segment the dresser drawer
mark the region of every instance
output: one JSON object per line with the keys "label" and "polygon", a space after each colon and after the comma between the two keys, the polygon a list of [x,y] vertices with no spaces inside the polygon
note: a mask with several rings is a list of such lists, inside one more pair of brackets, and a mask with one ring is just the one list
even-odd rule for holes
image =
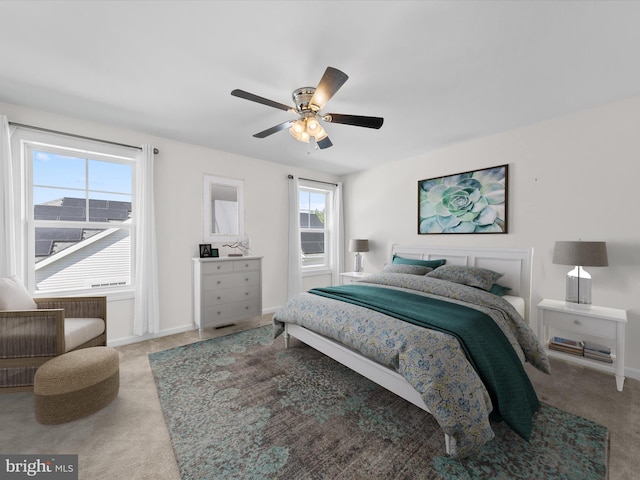
{"label": "dresser drawer", "polygon": [[203,309],[203,319],[205,325],[219,325],[237,320],[261,315],[259,300],[250,300],[242,302],[238,302],[220,305],[205,307]]}
{"label": "dresser drawer", "polygon": [[239,287],[249,285],[259,285],[260,281],[260,271],[248,271],[246,272],[221,274],[219,275],[205,275],[202,281],[203,285],[202,286],[205,297],[208,295],[207,291],[223,288],[228,288]]}
{"label": "dresser drawer", "polygon": [[203,262],[202,267],[202,273],[205,275],[220,273],[229,273],[233,272],[234,268],[233,262],[229,261],[220,261],[218,262]]}
{"label": "dresser drawer", "polygon": [[202,302],[203,306],[208,306],[219,305],[227,303],[249,300],[254,300],[259,298],[260,293],[260,289],[258,285],[252,285],[236,288],[223,288],[205,292]]}
{"label": "dresser drawer", "polygon": [[546,310],[544,314],[544,322],[546,326],[563,330],[581,333],[581,334],[595,336],[612,339],[616,339],[616,322],[600,319],[588,318],[583,315]]}
{"label": "dresser drawer", "polygon": [[235,272],[244,271],[250,271],[259,270],[260,264],[260,260],[254,259],[256,260],[233,261],[233,269]]}

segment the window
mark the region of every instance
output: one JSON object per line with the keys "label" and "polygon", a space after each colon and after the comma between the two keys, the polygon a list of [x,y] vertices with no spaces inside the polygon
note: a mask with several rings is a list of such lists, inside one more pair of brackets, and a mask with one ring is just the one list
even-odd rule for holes
{"label": "window", "polygon": [[313,183],[300,182],[299,190],[300,228],[300,236],[302,256],[302,270],[332,269],[332,237],[333,233],[331,228],[332,222],[332,211],[334,187],[330,185],[320,187]]}
{"label": "window", "polygon": [[23,176],[23,203],[26,216],[23,249],[28,281],[35,293],[93,291],[98,290],[131,289],[133,281],[133,241],[135,216],[134,191],[136,150],[58,135],[29,132],[23,137],[17,132],[19,138]]}

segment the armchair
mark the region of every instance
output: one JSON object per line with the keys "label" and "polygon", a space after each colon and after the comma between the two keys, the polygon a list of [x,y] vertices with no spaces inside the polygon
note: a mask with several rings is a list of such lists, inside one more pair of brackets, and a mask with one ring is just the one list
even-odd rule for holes
{"label": "armchair", "polygon": [[[25,290],[17,293],[13,290],[9,301],[0,299],[0,392],[33,391],[33,381],[36,369],[48,360],[70,351],[89,347],[106,345],[107,332],[106,297],[81,297],[35,298],[25,305],[24,301],[16,306],[16,298],[27,291],[20,283],[18,288]],[[0,297],[7,294],[7,289],[0,285]],[[18,280],[14,277],[10,279],[0,279],[0,281],[5,281]],[[36,306],[27,309],[31,304]]]}

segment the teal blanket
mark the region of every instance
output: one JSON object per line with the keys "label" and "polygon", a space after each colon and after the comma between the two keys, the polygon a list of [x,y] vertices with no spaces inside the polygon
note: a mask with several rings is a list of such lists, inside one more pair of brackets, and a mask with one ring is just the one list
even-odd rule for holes
{"label": "teal blanket", "polygon": [[532,428],[533,415],[538,409],[539,401],[519,358],[510,343],[501,330],[489,316],[472,308],[442,300],[397,290],[372,286],[351,284],[342,286],[311,289],[310,293],[362,306],[416,325],[450,334],[457,338],[469,361],[478,373],[489,393],[494,407],[493,417],[497,419],[503,419],[512,429],[524,438],[529,440]]}

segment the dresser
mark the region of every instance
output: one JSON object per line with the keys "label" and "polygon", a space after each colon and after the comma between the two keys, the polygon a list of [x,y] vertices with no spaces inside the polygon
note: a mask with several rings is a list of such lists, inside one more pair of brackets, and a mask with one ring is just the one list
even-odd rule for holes
{"label": "dresser", "polygon": [[243,257],[193,258],[194,322],[201,336],[204,328],[229,325],[239,320],[262,315],[262,308],[261,267],[262,257],[252,256]]}
{"label": "dresser", "polygon": [[615,374],[617,390],[622,392],[624,383],[625,332],[627,321],[627,315],[625,310],[598,306],[573,304],[563,301],[544,299],[538,304],[539,320],[539,338],[546,349],[551,334],[563,336],[580,341],[588,340],[601,343],[612,347],[612,363],[610,364],[584,357],[548,350],[549,355],[559,357],[583,365],[600,369]]}

